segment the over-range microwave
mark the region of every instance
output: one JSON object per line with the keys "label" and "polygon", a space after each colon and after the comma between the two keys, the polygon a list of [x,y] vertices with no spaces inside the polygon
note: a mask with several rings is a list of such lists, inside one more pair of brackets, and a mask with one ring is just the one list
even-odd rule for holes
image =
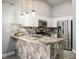
{"label": "over-range microwave", "polygon": [[47,27],[47,22],[48,21],[39,19],[38,22],[38,26],[41,27],[39,26],[43,26]]}

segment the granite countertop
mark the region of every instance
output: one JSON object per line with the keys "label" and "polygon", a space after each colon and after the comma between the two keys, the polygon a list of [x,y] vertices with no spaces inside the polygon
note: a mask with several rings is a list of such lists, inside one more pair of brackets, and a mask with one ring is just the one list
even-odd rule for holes
{"label": "granite countertop", "polygon": [[41,37],[35,37],[27,35],[23,35],[25,36],[10,36],[15,39],[27,41],[32,42],[39,44],[47,44],[45,45],[49,44],[63,40],[65,38],[56,38],[43,36]]}

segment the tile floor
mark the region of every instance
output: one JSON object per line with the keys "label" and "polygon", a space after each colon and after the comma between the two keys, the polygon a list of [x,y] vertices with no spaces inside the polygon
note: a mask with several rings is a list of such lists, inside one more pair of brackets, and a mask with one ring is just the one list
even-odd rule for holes
{"label": "tile floor", "polygon": [[[76,59],[76,54],[75,54],[71,51],[66,51],[65,49],[64,54],[64,59]],[[20,59],[17,55],[11,55],[13,56],[9,56],[1,59]]]}

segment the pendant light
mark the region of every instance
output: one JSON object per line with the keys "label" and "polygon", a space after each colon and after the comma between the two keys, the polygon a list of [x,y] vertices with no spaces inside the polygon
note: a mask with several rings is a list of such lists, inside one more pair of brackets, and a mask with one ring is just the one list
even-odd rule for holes
{"label": "pendant light", "polygon": [[33,1],[33,6],[32,15],[35,15],[34,3],[34,0]]}
{"label": "pendant light", "polygon": [[23,16],[23,0],[21,0],[21,14],[19,15]]}
{"label": "pendant light", "polygon": [[26,2],[26,12],[24,13],[28,14],[28,0],[26,0],[27,4]]}

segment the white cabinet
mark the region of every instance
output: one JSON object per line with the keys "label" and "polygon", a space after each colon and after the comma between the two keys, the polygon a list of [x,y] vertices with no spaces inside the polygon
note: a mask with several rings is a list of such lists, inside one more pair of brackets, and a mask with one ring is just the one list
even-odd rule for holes
{"label": "white cabinet", "polygon": [[52,26],[55,27],[57,27],[57,19],[55,18],[53,18],[52,22]]}
{"label": "white cabinet", "polygon": [[47,27],[53,27],[52,22],[53,22],[52,19],[49,18],[47,21]]}
{"label": "white cabinet", "polygon": [[57,27],[57,19],[53,18],[49,18],[47,21],[48,24],[47,27]]}
{"label": "white cabinet", "polygon": [[[57,27],[57,21],[62,20],[72,19],[72,17],[63,17],[51,18],[41,16],[37,15],[34,16],[30,15],[25,15],[24,14],[23,19],[20,14],[16,17],[15,22],[16,23],[22,24],[22,26],[29,27],[38,27],[38,20],[46,20],[47,22],[47,27]],[[17,19],[17,17],[18,17],[18,18]]]}
{"label": "white cabinet", "polygon": [[38,18],[40,17],[36,16],[28,15],[26,17],[25,15],[23,21],[22,26],[32,27],[30,26],[34,27],[37,27],[38,25]]}
{"label": "white cabinet", "polygon": [[25,15],[20,22],[21,22],[22,26],[27,27],[38,27],[38,20],[46,20],[47,22],[47,27],[57,27],[57,21],[53,18],[49,18],[37,15],[34,16],[30,15]]}
{"label": "white cabinet", "polygon": [[30,15],[26,15],[28,16],[24,16],[22,22],[21,21],[22,25],[23,26],[32,27],[30,26],[34,27],[38,27],[38,20],[46,20],[47,22],[48,18],[42,16],[36,15],[34,16]]}

